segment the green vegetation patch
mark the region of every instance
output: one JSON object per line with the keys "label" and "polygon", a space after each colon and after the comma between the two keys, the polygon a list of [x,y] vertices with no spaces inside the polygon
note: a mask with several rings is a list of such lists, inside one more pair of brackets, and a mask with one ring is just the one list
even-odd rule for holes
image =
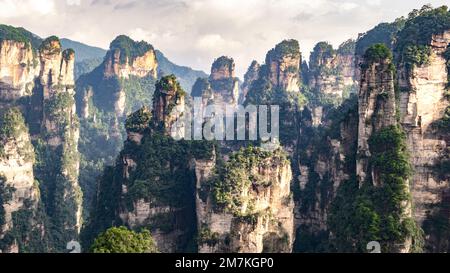
{"label": "green vegetation patch", "polygon": [[359,36],[356,43],[355,50],[355,54],[358,56],[363,56],[367,49],[374,44],[382,43],[388,47],[388,48],[393,49],[397,33],[402,29],[405,23],[405,18],[400,18],[391,23],[382,23],[365,33]]}
{"label": "green vegetation patch", "polygon": [[[285,56],[300,56],[300,49],[298,41],[293,39],[288,39],[290,40],[284,40],[280,43],[275,46],[275,48],[269,51],[268,56],[270,56],[276,58],[281,58]],[[267,64],[267,59],[266,62]]]}
{"label": "green vegetation patch", "polygon": [[376,44],[371,46],[366,50],[366,51],[364,55],[364,59],[368,64],[375,63],[379,63],[386,60],[391,61],[392,61],[393,56],[391,51],[386,45],[382,44]]}
{"label": "green vegetation patch", "polygon": [[148,128],[149,128],[151,117],[151,110],[147,107],[145,106],[128,116],[125,123],[125,127],[127,131],[133,132],[142,133]]}
{"label": "green vegetation patch", "polygon": [[355,40],[351,39],[349,39],[341,44],[338,48],[337,51],[338,54],[343,55],[351,55],[353,56],[355,54],[356,44]]}
{"label": "green vegetation patch", "polygon": [[194,97],[202,97],[204,91],[210,89],[210,84],[207,78],[197,78],[192,88],[191,96]]}
{"label": "green vegetation patch", "polygon": [[[261,168],[270,168],[274,165],[290,164],[286,154],[280,149],[272,152],[264,150],[260,148],[250,146],[232,154],[227,162],[218,167],[216,176],[211,185],[213,195],[213,199],[218,209],[223,209],[233,214],[238,217],[245,217],[254,214],[250,200],[243,200],[242,191],[252,186],[259,187],[257,186],[266,187],[271,186],[272,180],[258,175],[255,171]],[[241,208],[246,201],[249,203],[246,212],[242,213]]]}
{"label": "green vegetation patch", "polygon": [[233,58],[232,58],[225,56],[221,56],[214,61],[212,65],[212,68],[216,68],[226,67],[230,69],[230,71],[232,70],[234,66],[234,62]]}
{"label": "green vegetation patch", "polygon": [[450,12],[447,6],[443,6],[433,9],[430,5],[425,5],[419,10],[414,10],[410,13],[403,29],[398,34],[397,42],[395,48],[395,52],[399,54],[400,60],[409,66],[414,65],[422,65],[427,63],[431,51],[429,47],[433,35],[442,33],[450,29]]}
{"label": "green vegetation patch", "polygon": [[30,46],[35,49],[37,49],[41,43],[42,41],[41,39],[23,28],[17,28],[12,26],[0,24],[0,41],[9,40],[25,43],[27,47]]}
{"label": "green vegetation patch", "polygon": [[110,228],[98,236],[91,247],[91,252],[96,253],[157,253],[158,251],[156,244],[149,231],[144,229],[140,232],[137,232],[129,230],[125,227],[121,226],[122,227],[114,227]]}
{"label": "green vegetation patch", "polygon": [[[61,45],[58,37],[56,36],[50,36],[43,41],[39,48],[40,53],[41,52],[45,52],[49,54],[59,54],[61,51]],[[57,44],[55,48],[54,43],[58,43]]]}
{"label": "green vegetation patch", "polygon": [[371,241],[380,241],[383,253],[395,251],[404,244],[408,237],[412,239],[412,252],[421,251],[423,246],[422,230],[417,226],[412,218],[406,214],[407,204],[411,202],[407,183],[411,173],[411,168],[406,146],[406,135],[399,126],[391,126],[374,133],[369,140],[370,150],[372,154],[370,161],[372,167],[380,185],[375,185],[366,180],[360,187],[355,179],[343,182],[338,190],[338,194],[332,205],[332,209],[328,219],[330,229],[333,233],[332,248],[339,252],[365,252],[366,244]]}
{"label": "green vegetation patch", "polygon": [[[5,155],[4,145],[9,141],[18,141],[20,137],[24,134],[28,135],[28,127],[26,126],[24,118],[19,108],[13,107],[5,111],[1,117],[0,122],[0,157]],[[21,143],[17,146],[19,155],[21,155],[25,160],[29,160],[34,161],[34,155],[33,148],[31,145],[31,141],[27,143]]]}
{"label": "green vegetation patch", "polygon": [[197,240],[199,245],[201,245],[205,244],[211,247],[212,247],[219,243],[220,241],[220,235],[216,232],[212,232],[209,228],[205,226],[206,227],[202,227],[198,233],[198,235]]}
{"label": "green vegetation patch", "polygon": [[447,93],[446,95],[448,100],[450,100],[450,91],[449,93],[450,85],[450,45],[448,45],[446,50],[444,54],[444,58],[446,59],[447,77]]}
{"label": "green vegetation patch", "polygon": [[312,52],[311,52],[309,69],[313,71],[319,70],[326,59],[333,58],[337,52],[333,49],[332,45],[327,42],[322,41],[316,44]]}
{"label": "green vegetation patch", "polygon": [[74,50],[69,48],[69,49],[64,50],[62,53],[63,59],[67,61],[71,60],[72,57],[75,56],[75,52]]}
{"label": "green vegetation patch", "polygon": [[120,35],[113,40],[110,45],[110,49],[113,50],[119,49],[121,53],[120,56],[120,62],[123,64],[127,62],[130,64],[138,57],[142,56],[149,51],[153,50],[153,46],[144,41],[137,42],[128,37],[124,35]]}

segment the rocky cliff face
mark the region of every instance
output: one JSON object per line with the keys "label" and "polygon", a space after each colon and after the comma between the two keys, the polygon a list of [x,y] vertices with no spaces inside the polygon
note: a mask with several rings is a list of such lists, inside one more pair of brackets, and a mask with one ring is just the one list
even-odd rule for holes
{"label": "rocky cliff face", "polygon": [[221,56],[213,62],[211,69],[211,73],[209,79],[210,84],[211,88],[211,95],[208,99],[213,102],[217,104],[228,104],[235,105],[238,103],[239,95],[239,84],[238,80],[235,76],[235,64],[233,59],[225,56]]}
{"label": "rocky cliff face", "polygon": [[171,76],[167,76],[158,82],[154,95],[153,102],[153,111],[152,115],[155,128],[163,128],[164,133],[168,136],[175,134],[184,139],[184,127],[176,128],[173,127],[178,118],[182,116],[185,111],[185,92],[178,83],[174,75]]}
{"label": "rocky cliff face", "polygon": [[[248,252],[252,253],[269,252],[291,252],[293,240],[293,204],[290,186],[292,175],[289,161],[281,150],[273,152],[265,152],[257,148],[247,148],[229,156],[229,161],[223,166],[215,166],[215,157],[208,159],[194,161],[194,165],[196,177],[196,202],[199,252]],[[216,172],[219,168],[225,168],[223,173]],[[239,161],[255,158],[245,163]],[[246,159],[241,156],[249,156]]]}
{"label": "rocky cliff face", "polygon": [[[445,194],[449,187],[449,179],[437,172],[435,166],[442,164],[448,151],[449,144],[448,133],[433,125],[444,117],[446,109],[450,106],[446,97],[448,78],[447,61],[444,56],[450,41],[450,29],[442,33],[433,35],[430,42],[430,50],[429,61],[425,64],[408,67],[406,63],[401,63],[399,73],[400,103],[400,121],[408,136],[408,146],[410,150],[414,169],[411,186],[412,195],[414,202],[414,217],[417,222],[422,225],[432,216],[439,213]],[[429,239],[428,243],[435,242],[436,236],[432,234],[427,234]]]}
{"label": "rocky cliff face", "polygon": [[63,51],[60,43],[58,37],[50,37],[43,42],[39,50],[40,68],[39,79],[40,83],[44,88],[44,99],[47,99],[55,95],[56,92],[64,88],[69,92],[74,93],[74,72],[73,74],[75,54],[72,50]]}
{"label": "rocky cliff face", "polygon": [[192,88],[191,96],[194,98],[202,98],[202,105],[205,106],[209,104],[214,103],[214,96],[213,92],[211,88],[211,84],[208,78],[197,78]]}
{"label": "rocky cliff face", "polygon": [[308,81],[308,85],[312,91],[330,99],[338,101],[342,101],[342,99],[348,97],[350,93],[355,93],[356,89],[355,72],[355,62],[354,53],[355,41],[349,40],[341,45],[337,50],[334,50],[331,45],[325,42],[318,43],[311,54],[309,66]]}
{"label": "rocky cliff face", "polygon": [[0,97],[3,102],[16,100],[25,96],[31,96],[32,90],[34,86],[34,79],[38,76],[40,68],[38,62],[37,56],[33,53],[33,49],[29,43],[10,40],[0,40]]}
{"label": "rocky cliff face", "polygon": [[245,98],[244,105],[278,105],[280,121],[279,128],[279,139],[284,148],[290,155],[294,154],[298,133],[298,112],[302,109],[305,104],[306,99],[303,93],[299,92],[301,87],[300,70],[301,56],[298,41],[294,40],[285,40],[278,44],[266,54],[266,63],[260,66],[258,77],[251,85]]}
{"label": "rocky cliff face", "polygon": [[293,187],[295,202],[295,217],[296,239],[293,251],[308,252],[319,252],[328,251],[329,237],[329,230],[328,219],[332,210],[332,204],[335,199],[340,187],[353,177],[355,169],[355,160],[358,123],[357,109],[358,105],[356,95],[352,95],[349,99],[345,100],[339,107],[335,108],[324,106],[307,105],[300,114],[299,121],[299,138],[294,156],[296,164],[293,168],[297,174],[293,182]]}
{"label": "rocky cliff face", "polygon": [[[93,71],[77,80],[77,98],[78,108],[83,110],[82,116],[94,118],[93,116],[96,109],[109,112],[114,112],[117,118],[122,118],[126,115],[140,108],[143,104],[138,99],[150,101],[151,99],[152,90],[147,90],[147,81],[156,79],[158,67],[155,51],[152,46],[144,42],[138,42],[131,40],[128,36],[121,35],[111,42],[109,51],[108,51],[102,64]],[[153,80],[149,85],[153,88]],[[94,100],[89,100],[91,95]]]}
{"label": "rocky cliff face", "polygon": [[[185,240],[186,233],[190,228],[184,228],[179,224],[183,221],[181,214],[190,212],[186,210],[186,204],[173,205],[174,200],[170,200],[166,203],[159,199],[156,195],[152,198],[145,196],[138,198],[132,196],[132,191],[142,182],[133,179],[133,172],[144,164],[154,164],[154,162],[148,161],[153,159],[144,159],[144,162],[138,160],[139,156],[135,153],[130,153],[122,152],[121,159],[123,181],[122,188],[122,195],[134,199],[132,206],[128,205],[123,206],[120,210],[119,217],[122,221],[132,228],[136,228],[149,225],[153,226],[152,233],[160,251],[165,252],[176,252],[183,248],[178,244],[180,240]],[[160,138],[170,140],[172,135],[172,128],[173,124],[176,120],[176,115],[172,112],[176,107],[179,112],[184,112],[184,99],[185,93],[180,86],[174,75],[164,77],[157,83],[153,103],[153,107],[151,115],[143,108],[128,118],[127,124],[128,134],[130,140],[139,145],[144,145],[145,149],[159,149],[153,143],[149,143],[148,137]],[[159,171],[161,175],[154,174],[146,178],[154,180],[167,179],[167,175],[175,175],[173,168],[178,168],[186,170],[187,166],[172,163],[163,159],[164,162]],[[171,153],[169,156],[174,157],[181,157],[184,155]],[[180,145],[174,142],[174,147]],[[172,183],[178,183],[176,178]]]}
{"label": "rocky cliff face", "polygon": [[[157,71],[158,65],[154,49],[149,45],[141,45],[146,49],[142,49],[140,44],[129,40],[129,38],[122,36],[118,36],[111,44],[110,50],[107,54],[103,63],[103,76],[106,78],[128,79],[133,76],[139,78],[152,77],[150,78],[157,79]],[[115,91],[114,111],[118,117],[122,117],[125,113],[126,95],[127,91],[124,86],[118,86],[118,90]],[[133,56],[133,52],[130,53],[128,47],[138,47],[141,51]],[[122,44],[126,42],[126,45]]]}
{"label": "rocky cliff face", "polygon": [[128,37],[122,35],[115,38],[110,44],[110,48],[101,64],[91,72],[80,76],[76,82],[76,101],[78,113],[80,120],[80,143],[79,148],[83,157],[80,170],[80,181],[85,196],[84,201],[85,208],[89,208],[94,198],[95,192],[96,178],[102,174],[104,165],[115,165],[115,160],[122,148],[126,135],[124,124],[127,117],[144,106],[151,106],[157,74],[158,66],[154,48],[148,43],[134,41]]}
{"label": "rocky cliff face", "polygon": [[[172,126],[176,116],[171,111],[179,106],[183,109],[185,92],[181,88],[174,75],[164,77],[157,82],[152,112],[147,108],[143,108],[129,116],[126,121],[126,126],[128,137],[113,169],[106,172],[99,186],[95,208],[87,228],[89,236],[95,235],[99,232],[112,225],[125,225],[135,229],[145,227],[150,229],[160,252],[176,252],[187,251],[195,230],[195,212],[194,208],[192,172],[190,164],[190,147],[187,142],[174,140],[171,136]],[[105,201],[112,205],[107,208],[103,206]]]}
{"label": "rocky cliff face", "polygon": [[301,56],[298,41],[294,40],[286,40],[276,45],[276,47],[267,53],[265,63],[267,67],[270,81],[273,86],[289,92],[298,92],[301,81],[300,76],[300,72]]}
{"label": "rocky cliff face", "polygon": [[370,172],[368,173],[370,153],[369,144],[369,139],[373,133],[385,128],[396,124],[396,114],[394,84],[394,66],[392,62],[392,57],[387,57],[374,60],[367,56],[362,66],[361,78],[358,105],[359,120],[358,131],[358,157],[356,173],[361,184],[369,178],[372,182],[376,184],[380,183]]}
{"label": "rocky cliff face", "polygon": [[33,170],[33,166],[35,157],[33,148],[28,131],[21,113],[18,108],[10,108],[2,115],[0,123],[1,127],[0,138],[0,246],[0,252],[10,252],[39,251],[34,248],[36,243],[43,239],[45,232],[43,224],[44,219],[38,219],[40,206],[40,193],[38,185],[35,180]]}
{"label": "rocky cliff face", "polygon": [[[121,78],[129,78],[131,75],[139,77],[151,76],[155,79],[157,76],[157,69],[158,65],[156,59],[154,50],[150,50],[146,52],[141,56],[137,56],[133,60],[131,56],[122,57],[121,55],[126,54],[126,53],[117,48],[109,51],[106,56],[104,63],[105,64],[104,71],[104,76],[109,77],[117,76]],[[125,62],[121,62],[121,58],[125,58]]]}
{"label": "rocky cliff face", "polygon": [[[58,172],[62,179],[53,186],[58,187],[63,185],[55,185],[60,182],[65,185],[59,189],[63,192],[57,193],[63,200],[58,200],[58,204],[54,204],[55,207],[61,206],[60,201],[64,204],[70,204],[71,215],[57,215],[67,219],[61,226],[62,230],[66,230],[78,234],[81,228],[81,191],[78,182],[79,163],[78,154],[78,150],[79,128],[74,97],[74,60],[75,56],[73,51],[69,50],[62,51],[59,39],[51,37],[44,41],[39,51],[41,67],[39,81],[43,94],[43,103],[44,129],[47,136],[46,142],[61,161]],[[56,209],[54,213],[67,213],[62,211]]]}
{"label": "rocky cliff face", "polygon": [[[26,122],[23,126],[23,134],[15,136],[14,144],[19,152],[29,145],[31,156],[27,156],[28,160],[14,154],[14,148],[5,142],[8,153],[3,165],[10,167],[10,172],[5,172],[7,189],[16,189],[10,196],[14,202],[9,202],[8,216],[12,222],[21,221],[19,226],[12,229],[12,236],[31,236],[24,240],[17,240],[18,251],[24,252],[47,251],[62,251],[70,240],[77,238],[81,228],[81,193],[78,183],[78,142],[79,132],[74,97],[74,51],[69,49],[63,51],[58,38],[53,36],[43,41],[22,29],[16,29],[16,37],[2,31],[5,39],[0,39],[2,47],[0,84],[3,94],[0,98],[1,111],[10,111],[14,105],[24,114]],[[45,232],[44,219],[49,216],[52,227],[51,232]],[[39,160],[33,161],[35,152]],[[9,41],[7,37],[15,37]],[[22,115],[19,111],[15,116]],[[13,31],[10,26],[7,31]],[[20,232],[30,232],[25,235]],[[32,146],[29,139],[33,139]]]}
{"label": "rocky cliff face", "polygon": [[242,92],[240,100],[242,102],[246,101],[245,100],[245,98],[249,90],[252,83],[258,79],[259,69],[260,71],[260,65],[257,61],[253,61],[249,67],[245,75],[244,76],[244,81],[241,88],[242,88]]}

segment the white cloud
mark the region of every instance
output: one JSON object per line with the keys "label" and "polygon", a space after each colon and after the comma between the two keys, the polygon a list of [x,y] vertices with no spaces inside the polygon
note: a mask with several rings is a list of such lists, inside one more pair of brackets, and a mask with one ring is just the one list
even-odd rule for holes
{"label": "white cloud", "polygon": [[133,39],[139,41],[143,40],[146,41],[150,43],[153,41],[157,40],[157,35],[150,32],[141,28],[136,28],[129,31],[129,36]]}
{"label": "white cloud", "polygon": [[381,5],[381,0],[366,0],[366,3],[371,6],[377,6]]}
{"label": "white cloud", "polygon": [[10,18],[26,16],[44,15],[52,13],[55,9],[55,4],[53,0],[0,0],[0,18]]}
{"label": "white cloud", "polygon": [[241,44],[238,42],[232,40],[228,40],[224,39],[221,35],[217,34],[208,34],[198,38],[198,40],[196,43],[196,47],[201,50],[220,51],[226,49],[234,49],[239,48]]}
{"label": "white cloud", "polygon": [[220,55],[227,55],[235,58],[237,74],[242,76],[252,60],[264,61],[265,53],[277,43],[286,38],[293,38],[299,40],[304,57],[308,57],[309,53],[317,42],[324,40],[329,41],[335,46],[351,37],[356,38],[358,33],[367,31],[381,21],[392,21],[399,16],[406,15],[411,10],[430,2],[435,6],[445,4],[449,0],[419,0],[415,1],[395,0],[247,0],[229,0],[225,1],[209,0],[99,0],[0,0],[0,23],[22,26],[43,37],[54,34],[89,44],[106,48],[117,35],[126,34],[134,39],[147,41],[165,53],[167,57],[179,64],[209,71],[212,61]]}
{"label": "white cloud", "polygon": [[68,5],[71,6],[77,6],[81,5],[81,0],[66,0]]}
{"label": "white cloud", "polygon": [[351,2],[345,2],[340,5],[340,9],[346,11],[352,10],[358,7],[358,4]]}

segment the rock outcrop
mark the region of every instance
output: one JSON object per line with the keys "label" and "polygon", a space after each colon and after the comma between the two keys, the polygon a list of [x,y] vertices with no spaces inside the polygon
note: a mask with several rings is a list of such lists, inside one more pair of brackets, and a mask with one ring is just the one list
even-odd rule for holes
{"label": "rock outcrop", "polygon": [[211,87],[211,97],[208,99],[219,105],[224,104],[235,105],[238,103],[239,95],[239,83],[238,78],[235,77],[235,64],[233,59],[225,56],[221,56],[214,61],[211,68],[211,73],[209,78],[209,82]]}
{"label": "rock outcrop", "polygon": [[33,165],[35,161],[34,149],[31,143],[30,137],[21,112],[18,108],[9,108],[2,116],[0,122],[1,129],[0,136],[0,252],[12,252],[39,251],[34,246],[44,237],[45,231],[43,224],[44,219],[38,218],[41,201],[39,187],[34,178]]}
{"label": "rock outcrop", "polygon": [[[349,99],[345,100],[340,106],[334,109],[328,109],[322,112],[323,107],[307,107],[301,112],[299,138],[295,157],[298,164],[294,170],[298,174],[295,178],[292,186],[295,190],[295,217],[296,239],[293,251],[306,252],[318,252],[329,251],[327,247],[329,243],[329,231],[328,218],[331,213],[333,203],[340,187],[351,179],[355,171],[355,161],[358,126],[358,103],[356,95],[352,95]],[[321,123],[317,122],[318,117]],[[315,113],[320,109],[320,113]],[[318,130],[322,131],[319,135]]]}
{"label": "rock outcrop", "polygon": [[[30,160],[26,161],[17,159],[17,156],[10,155],[10,161],[4,164],[11,164],[11,172],[7,174],[6,183],[18,188],[16,202],[10,202],[11,207],[16,208],[16,217],[24,217],[18,208],[25,207],[23,214],[31,219],[38,213],[41,220],[24,220],[22,224],[32,232],[28,236],[32,236],[33,241],[24,240],[17,242],[18,250],[22,252],[49,251],[63,251],[66,243],[77,238],[81,228],[81,192],[78,182],[79,161],[78,156],[78,147],[79,129],[74,97],[74,50],[62,50],[59,38],[52,36],[43,41],[39,38],[23,29],[14,29],[7,27],[0,40],[2,47],[0,84],[3,94],[0,98],[0,111],[8,111],[16,108],[24,114],[26,122],[23,136],[16,137],[16,149],[22,149],[22,145],[29,145],[34,159],[34,150],[39,158],[36,162]],[[52,243],[45,239],[43,222],[47,216],[52,226],[51,232],[45,233]],[[16,167],[21,169],[14,178],[11,177]],[[39,192],[42,192],[42,205],[46,210],[41,210]],[[23,188],[29,187],[28,194]],[[20,234],[20,230],[14,234]],[[29,144],[32,139],[33,145]],[[28,181],[24,182],[26,176]]]}
{"label": "rock outcrop", "polygon": [[[408,136],[408,145],[411,155],[414,172],[411,183],[411,190],[414,203],[414,218],[421,226],[433,215],[439,214],[445,199],[446,192],[450,186],[448,177],[440,175],[435,166],[442,165],[449,148],[449,139],[448,132],[435,126],[444,116],[450,104],[448,98],[448,60],[443,56],[450,43],[450,29],[442,33],[432,35],[429,46],[430,50],[428,63],[410,66],[404,62],[400,64],[398,81],[400,92],[399,104],[400,116],[400,121]],[[427,235],[429,248],[438,251],[430,245],[438,245],[436,235],[431,233]]]}
{"label": "rock outcrop", "polygon": [[[120,119],[115,125],[123,120],[124,116],[140,108],[143,104],[139,100],[151,100],[151,90],[143,90],[148,87],[144,85],[146,80],[154,80],[157,78],[158,64],[156,57],[154,48],[149,44],[143,41],[139,42],[134,41],[126,36],[122,35],[117,37],[113,40],[102,64],[89,74],[84,75],[77,80],[77,99],[78,109],[83,110],[79,114],[86,118],[94,118],[96,108],[101,111],[112,112]],[[139,93],[142,97],[140,98],[128,95],[132,92]],[[140,85],[143,91],[136,90],[136,83],[143,81]],[[148,85],[153,88],[153,81]],[[140,94],[143,92],[149,92],[149,94]]]}
{"label": "rock outcrop", "polygon": [[80,76],[76,82],[76,100],[78,115],[80,119],[80,140],[79,148],[84,159],[80,171],[80,182],[83,188],[84,196],[84,207],[89,208],[94,198],[96,177],[100,176],[104,165],[115,165],[115,160],[123,146],[127,133],[123,125],[128,116],[145,106],[151,107],[158,68],[158,63],[155,50],[151,45],[143,41],[139,42],[133,40],[126,36],[120,35],[110,43],[110,48],[101,64],[89,73]]}
{"label": "rock outcrop", "polygon": [[244,81],[241,87],[242,91],[240,101],[241,103],[245,101],[245,98],[250,88],[252,83],[258,79],[258,76],[260,68],[260,64],[256,61],[252,61],[252,62],[244,76]]}
{"label": "rock outcrop", "polygon": [[[196,202],[199,252],[238,252],[242,253],[279,252],[290,252],[293,244],[293,202],[290,187],[292,176],[290,164],[285,153],[280,150],[272,152],[266,152],[258,148],[248,148],[229,155],[229,161],[223,166],[216,166],[215,155],[208,159],[195,160],[194,165],[196,177]],[[223,172],[217,170],[223,167]]]}
{"label": "rock outcrop", "polygon": [[185,92],[181,87],[174,76],[170,75],[162,78],[157,84],[153,99],[152,120],[154,128],[161,128],[167,136],[171,136],[175,134],[181,138],[184,138],[184,127],[175,128],[173,127],[178,118],[182,117],[185,110]]}
{"label": "rock outcrop", "polygon": [[[379,51],[384,55],[380,57],[365,56],[361,71],[361,78],[358,105],[359,120],[358,131],[358,157],[356,173],[361,184],[369,178],[374,184],[381,183],[375,179],[368,169],[370,156],[369,140],[373,133],[396,124],[396,114],[394,84],[394,65],[392,62],[392,54],[388,51],[383,51],[384,47],[379,46]],[[379,54],[378,53],[366,52],[369,54]],[[378,50],[377,48],[371,48],[373,51]]]}
{"label": "rock outcrop", "polygon": [[[125,51],[118,47],[115,47],[114,42],[110,49],[105,58],[104,65],[105,63],[104,72],[104,76],[109,77],[117,76],[120,78],[128,78],[133,75],[133,76],[142,77],[150,76],[156,79],[157,75],[157,68],[158,66],[154,50],[150,49],[144,52],[142,56],[137,56],[132,60],[133,56],[127,56]],[[124,59],[124,61],[120,60]]]}
{"label": "rock outcrop", "polygon": [[298,92],[300,89],[301,78],[300,80],[300,73],[301,55],[298,41],[294,40],[284,40],[267,53],[265,61],[265,65],[267,66],[267,74],[273,87],[282,89],[288,92]]}
{"label": "rock outcrop", "polygon": [[0,98],[2,102],[13,101],[26,96],[31,96],[34,85],[34,80],[39,74],[40,69],[37,57],[33,50],[32,46],[28,42],[9,40],[0,40]]}
{"label": "rock outcrop", "polygon": [[[174,140],[171,136],[172,126],[175,119],[172,110],[178,108],[182,114],[185,94],[175,77],[173,75],[164,77],[157,82],[152,112],[146,107],[142,108],[128,117],[126,123],[128,138],[112,170],[105,171],[103,179],[101,179],[91,219],[87,226],[88,236],[94,236],[112,225],[125,225],[133,229],[146,228],[150,229],[160,252],[180,252],[188,250],[189,242],[193,239],[195,227],[195,215],[193,193],[193,176],[190,164],[190,151],[189,146],[186,142]],[[111,206],[103,207],[104,202],[109,202]]]}
{"label": "rock outcrop", "polygon": [[[71,238],[77,238],[81,228],[82,212],[82,195],[80,187],[78,183],[79,167],[78,150],[79,128],[74,97],[74,60],[75,56],[73,50],[66,50],[62,51],[60,41],[55,37],[51,37],[44,41],[40,49],[41,70],[39,80],[43,92],[44,108],[44,125],[47,136],[46,141],[60,161],[59,172],[55,178],[55,186],[61,190],[54,193],[62,199],[55,198],[55,218],[67,219],[61,222],[59,228],[63,231],[72,234],[67,236],[68,240]],[[57,185],[59,183],[64,185]]]}
{"label": "rock outcrop", "polygon": [[308,78],[308,85],[313,92],[321,95],[324,97],[341,102],[343,98],[348,97],[350,93],[356,93],[355,68],[355,62],[354,53],[355,41],[349,40],[340,45],[338,49],[334,50],[331,45],[325,42],[320,42],[315,46],[310,58]]}

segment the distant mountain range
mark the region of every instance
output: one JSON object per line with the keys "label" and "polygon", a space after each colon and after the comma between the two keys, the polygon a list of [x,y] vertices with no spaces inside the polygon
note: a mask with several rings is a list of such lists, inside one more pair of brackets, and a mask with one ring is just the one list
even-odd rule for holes
{"label": "distant mountain range", "polygon": [[65,38],[61,38],[63,39],[60,39],[61,44],[64,49],[71,48],[75,51],[76,58],[76,62],[82,62],[86,60],[101,58],[102,60],[105,55],[107,51],[107,50],[97,47],[91,46],[75,41]]}
{"label": "distant mountain range", "polygon": [[[78,79],[80,75],[90,72],[102,62],[107,50],[101,48],[88,45],[75,41],[63,37],[60,41],[63,48],[66,49],[70,48],[74,49],[76,55],[75,60],[76,60],[75,69],[75,78]],[[204,72],[199,70],[195,70],[189,67],[178,65],[172,62],[160,51],[156,49],[156,55],[158,62],[158,73],[159,77],[166,75],[173,74],[177,77],[181,85],[186,91],[191,92],[192,87],[197,78],[204,78],[209,76]]]}

